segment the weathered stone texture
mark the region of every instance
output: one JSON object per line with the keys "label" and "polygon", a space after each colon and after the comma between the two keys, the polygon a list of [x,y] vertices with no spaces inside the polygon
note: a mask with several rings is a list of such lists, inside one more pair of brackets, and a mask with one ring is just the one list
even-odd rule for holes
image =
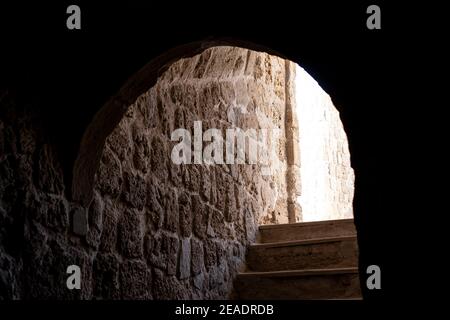
{"label": "weathered stone texture", "polygon": [[[99,194],[118,199],[113,205],[118,215],[105,213],[109,243],[116,244],[120,255],[145,261],[155,272],[153,287],[154,298],[163,299],[180,297],[177,288],[184,290],[181,296],[201,298],[225,298],[229,293],[234,275],[243,263],[245,245],[254,240],[257,223],[274,223],[287,222],[285,172],[287,163],[284,151],[284,60],[269,55],[232,47],[218,47],[210,49],[195,57],[176,62],[161,76],[157,84],[130,106],[126,116],[108,139],[96,181]],[[222,133],[231,128],[279,130],[280,138],[263,141],[269,150],[278,150],[274,157],[269,156],[266,163],[249,164],[250,151],[246,151],[246,164],[224,165],[187,164],[175,165],[169,157],[175,143],[170,140],[170,133],[177,128],[183,128],[194,134],[194,121],[202,121],[203,132],[209,128],[219,128]],[[116,251],[110,245],[107,250]],[[104,179],[108,174],[112,179]]]}
{"label": "weathered stone texture", "polygon": [[125,262],[121,265],[120,272],[120,281],[122,292],[122,299],[152,299],[151,290],[152,283],[151,272],[143,261],[137,260],[131,260]]}
{"label": "weathered stone texture", "polygon": [[[240,48],[213,47],[194,57],[177,61],[161,76],[155,85],[130,105],[126,114],[107,139],[95,177],[93,199],[86,209],[68,200],[57,154],[43,133],[37,131],[26,116],[15,118],[5,111],[0,114],[0,298],[18,298],[173,299],[226,299],[231,292],[234,277],[243,264],[247,245],[254,241],[258,224],[288,223],[288,185],[299,183],[287,179],[288,157],[286,147],[286,125],[285,61],[277,57]],[[198,164],[174,164],[170,157],[175,142],[171,141],[171,134],[175,128],[185,128],[193,135],[194,121],[202,121],[203,132],[209,128],[217,128],[225,138],[226,129],[242,129],[250,134],[255,129],[259,155],[265,155],[265,161],[250,162],[255,152],[244,150],[245,163],[216,165]],[[84,270],[81,292],[69,291],[65,288],[66,266],[77,263]],[[14,97],[1,93],[2,105],[14,104]],[[86,214],[85,220],[72,221],[74,212]],[[349,160],[345,157],[335,160],[345,166]]]}
{"label": "weathered stone texture", "polygon": [[[86,246],[78,241],[72,231],[73,223],[70,218],[70,214],[78,205],[66,200],[64,183],[58,155],[55,151],[54,145],[43,131],[37,113],[22,99],[14,92],[0,91],[0,247],[0,300],[32,298],[47,299],[88,299],[92,297],[92,256]],[[81,276],[87,284],[80,290],[66,290],[66,268],[73,263],[81,267]]]}

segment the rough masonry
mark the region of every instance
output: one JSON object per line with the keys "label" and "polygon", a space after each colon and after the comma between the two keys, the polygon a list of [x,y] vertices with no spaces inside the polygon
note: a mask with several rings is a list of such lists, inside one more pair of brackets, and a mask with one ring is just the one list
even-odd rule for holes
{"label": "rough masonry", "polygon": [[[301,220],[301,207],[290,208],[301,191],[298,163],[294,162],[290,126],[295,123],[289,108],[293,108],[292,87],[293,63],[264,53],[232,47],[213,47],[194,57],[177,61],[162,75],[154,86],[136,100],[107,140],[96,175],[93,196],[89,206],[85,207],[71,200],[51,138],[46,135],[38,115],[33,112],[32,104],[37,102],[22,101],[19,94],[4,90],[0,92],[0,267],[0,299],[7,299],[220,299],[233,297],[233,280],[237,272],[244,267],[247,245],[254,242],[257,226],[261,224],[286,223]],[[265,164],[217,165],[175,165],[169,157],[176,142],[169,138],[176,127],[192,130],[194,121],[202,121],[203,129],[217,128],[224,132],[228,128],[280,130],[281,136],[275,141],[268,141],[267,145],[275,154]],[[65,270],[70,263],[80,265],[82,272],[82,290],[67,290]]]}

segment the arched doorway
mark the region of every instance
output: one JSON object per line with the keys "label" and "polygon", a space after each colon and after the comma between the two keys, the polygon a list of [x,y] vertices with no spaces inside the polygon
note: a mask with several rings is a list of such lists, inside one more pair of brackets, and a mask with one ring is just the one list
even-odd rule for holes
{"label": "arched doorway", "polygon": [[[255,242],[260,225],[283,224],[302,221],[302,209],[296,196],[301,195],[301,159],[298,155],[302,130],[297,112],[297,69],[293,63],[277,56],[237,47],[212,46],[195,56],[166,64],[157,69],[158,61],[148,70],[127,83],[117,97],[111,99],[97,115],[84,137],[82,148],[75,167],[74,194],[81,201],[89,202],[93,194],[92,206],[102,208],[102,228],[97,231],[99,258],[106,254],[127,262],[130,268],[151,281],[126,278],[122,284],[127,289],[123,296],[161,299],[225,298],[232,294],[233,280],[245,266],[246,248]],[[347,256],[332,256],[332,263],[340,266]],[[233,137],[231,147],[228,140],[230,129]],[[353,269],[351,283],[355,281]]]}
{"label": "arched doorway", "polygon": [[295,92],[296,102],[295,111],[298,123],[298,138],[299,158],[301,182],[301,190],[298,201],[302,210],[302,222],[353,218],[354,173],[350,163],[350,155],[347,138],[337,110],[334,106],[331,98],[305,70],[296,64],[295,83]]}

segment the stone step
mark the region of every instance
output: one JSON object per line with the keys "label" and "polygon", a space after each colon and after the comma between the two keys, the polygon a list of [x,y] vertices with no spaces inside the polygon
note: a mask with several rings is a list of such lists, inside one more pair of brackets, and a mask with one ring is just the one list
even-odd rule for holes
{"label": "stone step", "polygon": [[335,268],[331,269],[299,270],[263,272],[247,272],[238,274],[235,284],[235,290],[239,299],[254,300],[306,299],[361,299],[361,295],[358,272],[358,268]]}
{"label": "stone step", "polygon": [[357,267],[358,263],[358,252],[356,236],[347,236],[345,237],[340,237],[317,239],[289,241],[271,243],[255,244],[249,247],[246,261],[248,270],[253,271],[270,271],[289,270],[334,268]]}
{"label": "stone step", "polygon": [[344,236],[351,236],[356,235],[356,231],[353,219],[342,219],[338,220],[332,220],[312,222],[287,224],[264,225],[259,227],[258,242],[265,243],[269,243],[282,241],[305,240],[315,238],[335,237]]}

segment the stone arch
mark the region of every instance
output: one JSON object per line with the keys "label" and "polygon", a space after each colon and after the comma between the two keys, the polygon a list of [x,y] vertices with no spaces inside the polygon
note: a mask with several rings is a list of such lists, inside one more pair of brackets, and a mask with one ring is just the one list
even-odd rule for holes
{"label": "stone arch", "polygon": [[250,42],[233,39],[213,39],[209,40],[190,43],[173,48],[162,54],[149,62],[130,78],[125,83],[116,94],[109,98],[95,115],[93,119],[86,129],[80,142],[79,151],[74,163],[72,185],[72,199],[84,205],[89,204],[92,198],[92,190],[94,181],[94,177],[98,167],[106,139],[123,117],[126,112],[128,107],[143,93],[154,85],[161,74],[169,68],[171,64],[180,59],[194,56],[209,48],[216,46],[230,46],[239,47],[261,52],[265,52],[275,56],[286,58],[283,54],[277,52],[269,48],[255,44]]}
{"label": "stone arch", "polygon": [[[242,166],[213,165],[179,165],[171,163],[170,150],[173,145],[169,136],[175,128],[192,129],[195,119],[201,119],[204,127],[224,129],[236,125],[243,130],[273,124],[265,119],[270,118],[284,129],[286,64],[293,64],[276,56],[232,46],[214,46],[193,57],[176,61],[159,77],[157,82],[129,105],[118,125],[106,139],[93,187],[92,213],[101,212],[96,233],[95,215],[89,214],[89,230],[87,240],[98,246],[101,255],[106,252],[130,261],[130,267],[147,279],[150,269],[154,280],[140,284],[124,277],[123,296],[136,297],[148,296],[153,291],[153,298],[224,298],[231,293],[232,280],[243,265],[246,247],[255,241],[258,223],[288,223],[287,211],[285,143],[280,141],[281,148],[276,148],[284,162],[273,176],[264,179],[259,166],[246,163]],[[260,118],[254,110],[257,105],[262,106]],[[182,295],[163,289],[170,286]],[[198,282],[209,281],[206,288]],[[243,105],[248,109],[248,114],[242,110]],[[230,114],[228,110],[234,110],[237,114]]]}
{"label": "stone arch", "polygon": [[[113,97],[109,99],[95,116],[83,135],[78,156],[75,162],[73,173],[72,195],[74,200],[86,205],[91,202],[94,178],[97,171],[106,139],[124,116],[129,106],[133,104],[139,96],[151,88],[164,73],[177,61],[183,58],[188,58],[200,54],[209,48],[223,46],[249,49],[253,51],[262,52],[283,58],[290,61],[282,55],[267,48],[250,43],[233,40],[222,39],[200,42],[196,42],[173,48],[151,61],[130,78]],[[321,91],[324,97],[319,100],[327,100],[325,107],[317,105],[319,112],[325,112],[329,116],[334,114],[334,121],[338,127],[329,133],[340,136],[343,143],[344,154],[337,154],[338,158],[346,157],[345,173],[349,178],[352,191],[354,176],[349,161],[348,147],[345,134],[339,119],[339,114],[333,105],[329,96],[316,84],[312,91]],[[287,156],[293,158],[288,160],[289,164],[287,174],[291,176],[288,180],[291,185],[288,197],[290,203],[300,203],[299,191],[302,186],[296,186],[300,176],[300,168],[295,169],[295,156],[288,151]],[[350,195],[345,194],[345,215],[334,213],[334,217],[353,217],[351,205],[353,197],[353,190]],[[315,82],[301,67],[292,65],[292,79],[286,80],[291,82],[291,89],[295,91],[297,73],[304,74]],[[286,110],[287,126],[294,126],[298,125],[298,110]],[[290,222],[299,221],[297,216],[301,215],[301,208],[297,208],[295,204],[287,207]],[[289,149],[299,145],[298,128],[295,128],[297,138],[290,137],[296,143],[290,144]],[[292,102],[288,99],[285,103],[291,105],[294,109],[298,107],[296,101]],[[342,205],[338,203],[337,208],[330,210],[336,212],[343,209]],[[332,153],[336,153],[335,146],[328,145]],[[312,197],[308,201],[319,201]],[[288,95],[295,96],[296,92],[292,92]],[[342,189],[332,196],[336,197]],[[321,121],[319,118],[314,121]],[[346,189],[343,193],[348,193]],[[335,203],[330,204],[335,207]]]}

